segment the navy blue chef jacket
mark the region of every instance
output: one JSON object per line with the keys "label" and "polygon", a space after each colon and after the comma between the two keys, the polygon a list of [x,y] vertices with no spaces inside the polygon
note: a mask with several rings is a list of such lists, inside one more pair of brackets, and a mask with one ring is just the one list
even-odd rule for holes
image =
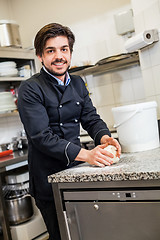
{"label": "navy blue chef jacket", "polygon": [[30,192],[32,196],[44,200],[53,200],[53,195],[51,185],[48,183],[47,176],[70,167],[78,163],[75,159],[81,149],[80,144],[80,122],[82,126],[94,140],[96,145],[100,144],[100,139],[105,134],[111,136],[107,126],[97,113],[95,107],[93,106],[84,82],[80,76],[71,76],[71,83],[67,86],[60,86],[55,79],[42,69],[41,69],[40,73],[36,74],[29,79],[21,83],[18,95],[18,108],[21,120],[24,126],[28,140],[28,162],[30,178]]}

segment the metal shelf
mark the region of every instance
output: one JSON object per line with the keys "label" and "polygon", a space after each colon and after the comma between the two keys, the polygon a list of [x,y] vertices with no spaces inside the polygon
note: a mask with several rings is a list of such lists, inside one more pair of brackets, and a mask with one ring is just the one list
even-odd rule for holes
{"label": "metal shelf", "polygon": [[0,47],[0,58],[7,58],[22,59],[35,60],[35,54],[33,50],[20,48],[6,47]]}
{"label": "metal shelf", "polygon": [[14,111],[2,113],[0,113],[0,118],[3,117],[17,116],[19,115],[18,111],[14,110]]}
{"label": "metal shelf", "polygon": [[72,75],[88,75],[92,74],[93,75],[97,75],[112,71],[116,71],[117,70],[122,69],[135,65],[139,65],[139,56],[137,52],[136,52],[134,53],[133,53],[126,55],[126,58],[114,60],[103,64],[97,64],[91,67],[86,68],[82,70],[76,71],[69,73]]}
{"label": "metal shelf", "polygon": [[0,82],[3,81],[7,82],[6,81],[12,82],[15,81],[23,81],[27,79],[28,78],[22,77],[17,77],[19,76],[15,77],[0,77]]}
{"label": "metal shelf", "polygon": [[[32,74],[36,73],[36,59],[34,50],[28,49],[8,47],[0,47],[0,62],[11,61],[17,62],[16,63],[18,68],[25,65],[30,65],[31,70]],[[27,79],[28,78],[16,76],[12,77],[6,76],[2,77],[4,76],[0,77],[0,82],[6,82],[19,81],[23,81]]]}

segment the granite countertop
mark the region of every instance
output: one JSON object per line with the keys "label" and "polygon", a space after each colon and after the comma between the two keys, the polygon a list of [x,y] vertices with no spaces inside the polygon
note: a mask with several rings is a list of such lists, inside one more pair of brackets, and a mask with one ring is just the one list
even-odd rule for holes
{"label": "granite countertop", "polygon": [[110,166],[107,166],[102,168],[94,166],[89,165],[88,163],[84,163],[77,166],[57,173],[52,175],[48,176],[48,181],[51,183],[80,182],[86,182],[107,181],[111,181],[134,180],[145,180],[160,179],[160,148],[150,150],[141,152],[133,153],[122,153],[121,157],[119,162]]}

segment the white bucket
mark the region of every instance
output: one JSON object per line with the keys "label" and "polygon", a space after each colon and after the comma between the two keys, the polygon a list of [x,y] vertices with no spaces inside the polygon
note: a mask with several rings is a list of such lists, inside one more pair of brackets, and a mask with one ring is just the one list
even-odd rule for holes
{"label": "white bucket", "polygon": [[119,107],[112,108],[112,111],[115,123],[114,127],[117,128],[117,132],[119,140],[120,143],[122,148],[122,152],[137,152],[144,151],[152,149],[159,147],[159,134],[157,117],[156,106],[157,108],[157,103],[153,101],[154,102],[148,102],[137,104],[128,105]]}

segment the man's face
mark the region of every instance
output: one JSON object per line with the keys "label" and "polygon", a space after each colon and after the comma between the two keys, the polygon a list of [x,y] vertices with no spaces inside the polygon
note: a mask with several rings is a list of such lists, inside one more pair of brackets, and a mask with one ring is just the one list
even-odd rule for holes
{"label": "man's face", "polygon": [[37,56],[49,72],[59,78],[60,80],[64,81],[65,77],[65,74],[69,67],[71,62],[71,52],[69,47],[68,38],[64,36],[56,36],[58,37],[50,38],[48,39],[44,48],[42,56]]}

